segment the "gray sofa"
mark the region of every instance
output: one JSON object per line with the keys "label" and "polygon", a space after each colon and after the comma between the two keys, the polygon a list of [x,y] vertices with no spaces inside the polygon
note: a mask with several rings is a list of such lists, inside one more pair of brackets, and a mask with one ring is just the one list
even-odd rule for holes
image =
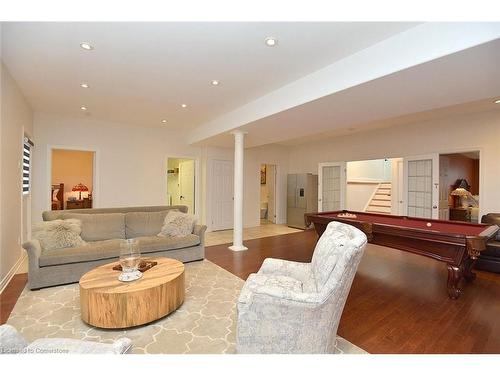
{"label": "gray sofa", "polygon": [[151,206],[147,207],[84,209],[53,211],[45,211],[42,216],[44,221],[75,218],[82,220],[82,239],[87,242],[85,246],[52,250],[42,249],[38,240],[32,240],[23,244],[23,248],[27,251],[29,260],[28,286],[31,290],[51,286],[78,282],[82,275],[97,266],[117,260],[120,252],[120,244],[123,239],[138,238],[141,254],[146,257],[164,256],[186,262],[195,261],[204,259],[204,237],[207,226],[201,225],[195,225],[193,233],[183,238],[157,237],[159,233],[168,210],[174,209],[187,213],[187,206]]}

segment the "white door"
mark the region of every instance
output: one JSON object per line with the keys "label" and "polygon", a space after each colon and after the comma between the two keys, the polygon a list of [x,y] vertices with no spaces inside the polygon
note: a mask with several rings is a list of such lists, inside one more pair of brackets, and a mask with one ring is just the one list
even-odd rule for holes
{"label": "white door", "polygon": [[276,192],[276,166],[268,164],[266,168],[266,180],[268,191],[268,220],[273,223],[276,223],[276,202],[275,198]]}
{"label": "white door", "polygon": [[318,211],[322,212],[339,210],[343,210],[345,206],[346,176],[346,162],[333,162],[331,163],[319,163],[318,174]]}
{"label": "white door", "polygon": [[233,217],[234,195],[233,176],[234,170],[232,161],[222,160],[213,160],[212,167],[212,190],[211,194],[212,198],[212,225],[211,229],[216,230],[233,229]]}
{"label": "white door", "polygon": [[195,183],[195,160],[187,160],[179,163],[179,200],[180,204],[188,207],[188,213],[193,214],[195,209],[194,205]]}
{"label": "white door", "polygon": [[439,215],[439,154],[426,155],[406,158],[404,159],[405,205],[405,215],[412,217],[438,219]]}
{"label": "white door", "polygon": [[439,214],[439,220],[449,220],[449,186],[447,186],[446,182],[448,179],[450,160],[448,157],[439,156],[439,161]]}
{"label": "white door", "polygon": [[397,205],[396,203],[397,210],[396,214],[399,215],[404,215],[405,213],[405,206],[404,183],[404,164],[403,160],[399,160],[398,162],[397,160],[397,185],[398,183],[397,190]]}

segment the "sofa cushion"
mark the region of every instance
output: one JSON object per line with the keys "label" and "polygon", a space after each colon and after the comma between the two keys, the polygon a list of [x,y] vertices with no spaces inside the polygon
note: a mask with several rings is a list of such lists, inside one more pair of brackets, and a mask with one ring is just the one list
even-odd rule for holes
{"label": "sofa cushion", "polygon": [[117,239],[109,240],[91,242],[84,246],[54,250],[42,250],[39,260],[39,266],[42,267],[59,265],[64,264],[75,263],[107,259],[111,259],[119,257],[121,240]]}
{"label": "sofa cushion", "polygon": [[188,214],[171,210],[167,214],[160,232],[159,231],[158,236],[163,237],[184,237],[192,233],[197,220],[195,216]]}
{"label": "sofa cushion", "polygon": [[138,237],[137,239],[139,242],[139,247],[142,254],[146,254],[152,252],[171,250],[176,249],[185,248],[198,245],[201,243],[199,235],[190,234],[184,237],[159,237],[155,236],[143,237]]}
{"label": "sofa cushion", "polygon": [[147,236],[156,236],[160,231],[163,225],[164,220],[169,210],[153,212],[131,212],[125,214],[125,232],[126,238],[131,238]]}
{"label": "sofa cushion", "polygon": [[51,250],[84,246],[85,244],[80,235],[82,230],[81,228],[82,224],[80,220],[74,219],[68,219],[66,220],[55,220],[47,222],[42,222],[34,224],[32,230],[33,238],[39,240],[41,247],[47,250]]}
{"label": "sofa cushion", "polygon": [[68,212],[61,214],[63,219],[68,219],[72,218],[81,220],[82,224],[82,231],[81,236],[84,241],[99,241],[113,239],[125,239],[125,214],[121,213],[88,214],[75,213]]}

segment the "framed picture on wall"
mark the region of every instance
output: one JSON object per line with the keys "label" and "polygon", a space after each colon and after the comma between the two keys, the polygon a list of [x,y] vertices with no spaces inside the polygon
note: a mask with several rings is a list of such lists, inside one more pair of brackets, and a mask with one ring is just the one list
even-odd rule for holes
{"label": "framed picture on wall", "polygon": [[261,168],[261,185],[265,185],[266,183],[266,165],[262,165]]}

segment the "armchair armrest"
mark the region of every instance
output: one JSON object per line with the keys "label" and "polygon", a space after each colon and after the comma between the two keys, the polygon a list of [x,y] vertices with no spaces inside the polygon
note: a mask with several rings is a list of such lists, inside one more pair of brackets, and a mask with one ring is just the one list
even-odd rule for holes
{"label": "armchair armrest", "polygon": [[12,326],[7,324],[5,324],[0,326],[0,354],[16,354],[21,352],[25,349],[28,344],[21,334]]}
{"label": "armchair armrest", "polygon": [[[251,274],[248,278],[240,295],[238,302],[245,304],[255,302],[261,299],[273,299],[282,303],[298,303],[312,306],[316,306],[322,302],[324,298],[320,294],[298,291],[295,289],[293,284],[287,283],[280,284],[281,280],[270,275]],[[301,284],[298,279],[297,283]]]}
{"label": "armchair armrest", "polygon": [[288,276],[300,280],[304,282],[310,277],[311,269],[311,264],[285,260],[273,258],[266,258],[258,272],[259,274],[268,275],[279,275]]}

